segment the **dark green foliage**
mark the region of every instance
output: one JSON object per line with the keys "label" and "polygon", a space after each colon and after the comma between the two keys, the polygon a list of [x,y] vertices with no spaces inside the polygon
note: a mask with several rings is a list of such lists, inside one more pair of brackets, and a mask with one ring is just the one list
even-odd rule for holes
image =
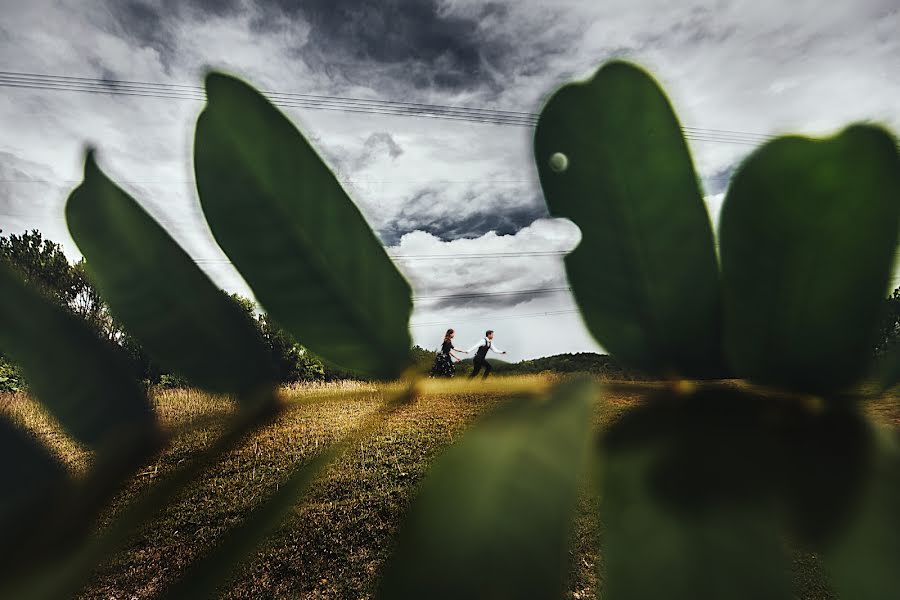
{"label": "dark green foliage", "polygon": [[114,346],[97,338],[86,324],[28,286],[6,264],[0,264],[0,351],[9,356],[23,369],[32,392],[49,408],[65,429],[81,442],[95,448],[114,442],[124,443],[133,436],[142,436],[155,427],[155,419],[147,399],[131,374],[123,354]]}
{"label": "dark green foliage", "polygon": [[[33,391],[76,439],[98,450],[92,467],[64,510],[56,512],[14,561],[3,561],[0,596],[52,598],[72,595],[89,572],[128,538],[129,534],[190,484],[205,469],[282,409],[271,388],[277,370],[285,379],[321,378],[321,367],[265,316],[258,316],[217,289],[173,240],[147,213],[104,175],[88,153],[84,182],[70,196],[66,215],[73,235],[88,260],[72,269],[56,247],[30,238],[22,245],[55,258],[49,276],[27,285],[14,261],[0,260],[0,348],[25,370]],[[410,291],[357,210],[294,127],[245,84],[217,77],[226,89],[217,91],[214,76],[210,78],[211,103],[198,129],[211,129],[197,141],[198,171],[206,211],[220,216],[211,223],[224,245],[242,257],[234,262],[265,299],[324,355],[340,360],[347,368],[381,376],[398,374],[407,364]],[[85,540],[87,529],[130,471],[157,449],[162,437],[137,376],[148,382],[165,377],[153,363],[158,360],[212,391],[236,392],[243,401],[215,441],[124,509],[98,536]],[[200,570],[213,575],[245,553],[250,540],[259,540],[306,486],[290,483],[277,496],[277,510],[260,513],[247,526],[262,525],[259,530],[238,529]],[[254,240],[229,229],[229,200],[249,201],[248,190],[268,203],[256,213],[276,227]],[[271,180],[264,154],[244,154],[261,142],[263,149],[301,159],[300,171],[282,161],[279,179]],[[232,138],[222,120],[238,116],[264,131],[241,130]],[[30,451],[13,430],[3,437],[28,465]],[[101,297],[90,285],[85,273],[98,282],[99,290],[130,333],[118,329]],[[61,276],[90,289],[89,293],[66,295]],[[226,182],[226,198],[209,199],[221,177]],[[286,267],[290,278],[283,290],[271,286]],[[1,515],[5,524],[30,515],[19,512]],[[26,251],[17,260],[28,265],[41,264]],[[269,252],[262,264],[254,253],[257,243]],[[297,174],[305,169],[307,187],[297,187]],[[268,349],[282,352],[275,370]],[[41,473],[40,453],[34,453],[35,476]],[[50,506],[65,496],[50,490]],[[17,504],[2,507],[17,510],[22,500],[7,492]],[[318,465],[302,477],[313,477]],[[81,308],[75,316],[70,302]]]}
{"label": "dark green foliage", "polygon": [[586,465],[590,446],[590,414],[596,390],[588,381],[569,382],[549,398],[541,400],[516,399],[474,427],[435,464],[414,505],[398,541],[398,549],[384,576],[380,592],[381,598],[553,598],[561,595],[566,576],[568,532],[581,477]]}
{"label": "dark green foliage", "polygon": [[[729,599],[788,598],[788,575],[774,518],[752,502],[742,506],[717,506],[713,511],[704,506],[689,514],[679,513],[661,503],[646,487],[661,450],[651,447],[609,454],[604,471],[605,493],[601,515],[605,524],[603,554],[606,567],[604,597],[615,599]],[[716,483],[707,479],[701,483]]]}
{"label": "dark green foliage", "polygon": [[644,379],[646,376],[632,369],[626,368],[612,356],[588,352],[563,354],[520,361],[516,363],[505,363],[501,361],[495,361],[495,372],[506,374],[524,374],[548,372],[553,373],[586,373],[610,380],[627,380]]}
{"label": "dark green foliage", "polygon": [[15,392],[24,390],[26,386],[24,378],[18,365],[9,361],[6,357],[0,355],[0,392]]}
{"label": "dark green foliage", "polygon": [[86,158],[84,182],[71,194],[65,209],[71,234],[88,261],[88,270],[115,314],[138,339],[150,355],[167,367],[181,374],[195,384],[215,392],[247,393],[272,381],[266,349],[249,319],[199,268],[185,251],[132,199],[104,175],[89,152]]}
{"label": "dark green foliage", "polygon": [[22,539],[51,506],[55,500],[69,485],[69,476],[62,464],[31,436],[3,418],[0,418],[0,485],[4,491],[0,499],[0,528],[3,532],[0,542],[0,559],[5,566],[16,551],[21,549]]}
{"label": "dark green foliage", "polygon": [[[719,386],[680,396],[666,391],[649,398],[646,405],[628,412],[605,435],[603,475],[605,492],[601,516],[606,526],[604,541],[608,593],[614,598],[761,598],[788,597],[787,567],[782,548],[783,530],[805,545],[821,549],[839,538],[855,513],[870,467],[871,433],[862,416],[840,404],[813,411],[802,397],[753,394],[733,387]],[[647,579],[648,570],[656,575]]]}
{"label": "dark green foliage", "polygon": [[889,388],[900,382],[900,288],[897,288],[882,305],[881,318],[878,325],[873,349],[877,364],[875,374],[883,390]]}
{"label": "dark green foliage", "polygon": [[206,78],[208,104],[198,120],[194,152],[197,185],[203,210],[218,243],[242,273],[267,313],[314,353],[331,362],[378,377],[395,377],[407,366],[410,343],[407,325],[411,308],[410,289],[359,212],[328,167],[290,121],[253,88],[229,76],[213,73]]}
{"label": "dark green foliage", "polygon": [[[603,66],[589,81],[566,85],[555,93],[541,112],[534,143],[536,164],[551,215],[569,218],[582,229],[582,241],[566,259],[566,270],[585,323],[602,346],[630,366],[655,373],[674,373],[691,376],[721,375],[719,279],[712,232],[688,149],[676,118],[663,92],[645,72],[627,63],[615,62]],[[566,169],[550,160],[560,153],[565,156]]]}
{"label": "dark green foliage", "polygon": [[735,374],[765,383],[812,391],[831,391],[856,383],[869,365],[879,312],[890,278],[900,216],[900,159],[892,136],[874,126],[853,126],[832,139],[817,141],[796,137],[778,139],[757,150],[735,174],[721,213],[721,252],[725,301],[725,345]]}
{"label": "dark green foliage", "polygon": [[[541,116],[535,139],[535,157],[551,213],[573,219],[584,237],[565,263],[573,289],[590,330],[616,357],[659,376],[731,373],[777,388],[755,395],[713,385],[692,396],[692,384],[675,384],[681,396],[669,394],[624,417],[606,436],[604,495],[606,598],[777,598],[789,595],[780,549],[783,532],[815,550],[837,548],[838,587],[851,597],[887,597],[896,591],[900,548],[885,531],[898,519],[898,482],[886,466],[894,460],[872,452],[873,436],[851,394],[871,365],[872,344],[885,345],[893,330],[877,335],[882,299],[890,275],[900,219],[900,163],[894,137],[877,127],[857,125],[824,142],[794,137],[776,139],[753,154],[734,176],[721,216],[722,299],[723,325],[719,327],[719,279],[706,215],[684,140],[666,99],[650,77],[631,65],[611,62],[586,83],[565,86],[550,99]],[[883,356],[885,385],[900,379],[899,352]],[[825,394],[824,400],[782,393],[778,389]]]}
{"label": "dark green foliage", "polygon": [[880,430],[872,432],[874,440],[867,466],[858,485],[861,497],[838,534],[825,549],[825,556],[835,588],[842,598],[858,600],[880,600],[894,597],[900,586],[900,535],[900,450],[900,442],[895,431]]}
{"label": "dark green foliage", "polygon": [[882,304],[881,317],[873,346],[873,352],[875,356],[880,358],[897,351],[900,347],[900,288],[896,288],[892,293]]}
{"label": "dark green foliage", "polygon": [[417,345],[414,345],[411,351],[411,361],[417,373],[428,373],[430,370],[434,362],[436,354],[436,350],[428,350]]}
{"label": "dark green foliage", "polygon": [[26,284],[52,298],[61,306],[71,306],[83,289],[84,283],[72,268],[59,244],[43,238],[39,231],[33,230],[19,235],[11,234],[5,237],[0,236],[0,261],[5,262],[17,269]]}
{"label": "dark green foliage", "polygon": [[237,294],[232,294],[231,298],[237,303],[256,326],[259,334],[268,348],[271,365],[271,369],[279,383],[286,384],[323,380],[325,376],[325,368],[321,361],[314,357],[285,331],[274,323],[270,317],[264,313],[257,314],[255,306],[252,301]]}

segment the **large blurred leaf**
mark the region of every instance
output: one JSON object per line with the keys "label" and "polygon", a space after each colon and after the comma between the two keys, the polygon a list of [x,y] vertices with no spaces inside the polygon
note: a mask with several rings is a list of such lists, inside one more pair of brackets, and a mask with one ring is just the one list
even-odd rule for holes
{"label": "large blurred leaf", "polygon": [[831,139],[817,141],[793,136],[772,141],[753,154],[735,174],[720,217],[725,320],[725,346],[736,375],[808,391],[826,391],[850,385],[862,374],[870,358],[875,328],[890,276],[900,214],[900,161],[891,135],[873,126],[853,126]]}
{"label": "large blurred leaf", "polygon": [[866,470],[860,502],[855,506],[854,515],[842,532],[824,554],[830,577],[840,597],[855,600],[887,600],[896,598],[900,587],[900,442],[895,431],[878,431],[870,469]]}
{"label": "large blurred leaf", "polygon": [[775,507],[778,446],[770,443],[764,428],[769,407],[758,407],[756,400],[729,390],[684,398],[664,396],[651,399],[648,404],[623,416],[608,432],[604,444],[602,517],[605,584],[602,596],[611,600],[646,600],[662,598],[673,600],[745,600],[790,598],[787,563],[784,558]]}
{"label": "large blurred leaf", "polygon": [[41,445],[34,438],[13,425],[4,418],[0,417],[0,503],[0,531],[4,532],[0,540],[0,574],[10,562],[11,554],[21,548],[22,537],[39,525],[43,511],[50,507],[69,480],[67,471],[57,458]]}
{"label": "large blurred leaf", "polygon": [[208,103],[197,124],[195,147],[195,170],[202,206],[216,239],[254,291],[267,312],[313,352],[344,367],[383,377],[397,376],[407,364],[410,341],[407,327],[411,306],[410,289],[359,212],[329,168],[291,122],[253,88],[229,76],[213,73],[206,80]]}
{"label": "large blurred leaf", "polygon": [[570,218],[582,230],[581,244],[565,259],[568,276],[585,323],[599,342],[614,355],[636,367],[655,373],[679,372],[686,375],[703,376],[718,373],[720,363],[720,308],[718,270],[711,227],[685,140],[669,102],[655,81],[645,71],[624,62],[607,63],[588,81],[566,85],[554,94],[542,111],[535,136],[535,157],[545,197],[552,216]]}
{"label": "large blurred leaf", "polygon": [[595,388],[588,382],[573,382],[561,387],[544,402],[514,400],[471,430],[436,463],[412,508],[398,542],[398,548],[383,577],[379,596],[386,598],[549,598],[561,596],[567,571],[567,544],[570,521],[589,450],[591,409]]}
{"label": "large blurred leaf", "polygon": [[66,213],[70,232],[86,258],[89,272],[114,313],[156,360],[186,377],[193,383],[215,392],[247,392],[269,381],[272,376],[268,352],[259,334],[243,310],[211,281],[161,226],[99,169],[91,152],[86,157],[84,182],[72,192],[67,204]]}
{"label": "large blurred leaf", "polygon": [[0,263],[0,351],[12,357],[23,369],[31,391],[46,405],[70,434],[83,443],[96,447],[105,442],[111,443],[137,441],[134,435],[152,434],[155,429],[155,418],[148,400],[132,376],[132,371],[125,359],[110,343],[98,339],[87,324],[28,287],[7,265]]}

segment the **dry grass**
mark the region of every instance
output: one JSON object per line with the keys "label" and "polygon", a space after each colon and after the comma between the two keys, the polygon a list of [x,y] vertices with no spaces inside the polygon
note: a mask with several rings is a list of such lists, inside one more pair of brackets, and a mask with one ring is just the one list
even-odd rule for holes
{"label": "dry grass", "polygon": [[[399,385],[378,385],[354,382],[285,388],[282,393],[288,407],[277,421],[260,430],[221,460],[134,537],[122,553],[97,570],[82,598],[150,598],[181,575],[187,565],[212,547],[226,530],[241,522],[250,510],[268,496],[295,466],[307,462],[326,447],[349,436],[366,422],[375,424],[321,475],[286,523],[236,576],[226,595],[230,598],[362,598],[371,596],[380,567],[390,553],[392,537],[432,459],[479,416],[517,395],[543,392],[552,381],[544,376],[474,381],[426,381],[418,386],[416,400],[383,417],[377,416],[387,399],[403,390]],[[173,470],[214,439],[233,407],[227,399],[189,390],[157,392],[153,398],[162,424],[178,433],[169,449],[137,474],[123,494],[123,501]],[[90,454],[69,439],[38,404],[23,394],[0,395],[0,410],[29,429],[55,451],[76,475],[90,465]],[[574,598],[596,597],[597,536],[596,501],[586,492],[578,510],[571,554],[570,594]],[[798,554],[794,564],[799,598],[820,598],[828,595],[815,555]],[[638,399],[626,386],[612,386],[598,406],[597,421],[607,422]],[[900,399],[894,396],[870,404],[870,413],[889,423],[900,426]]]}

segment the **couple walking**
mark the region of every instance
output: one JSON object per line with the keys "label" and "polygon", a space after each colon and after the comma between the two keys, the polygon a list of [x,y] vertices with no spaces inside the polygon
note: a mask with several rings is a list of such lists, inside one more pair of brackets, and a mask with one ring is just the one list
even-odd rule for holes
{"label": "couple walking", "polygon": [[503,355],[507,352],[500,350],[493,342],[494,330],[487,330],[483,339],[467,350],[458,349],[454,347],[452,341],[456,333],[452,328],[447,330],[440,350],[437,354],[431,373],[431,377],[452,377],[455,371],[453,363],[454,358],[458,363],[463,360],[452,352],[471,353],[474,349],[473,372],[469,375],[470,379],[475,377],[483,370],[483,378],[487,378],[493,368],[485,358],[489,350]]}

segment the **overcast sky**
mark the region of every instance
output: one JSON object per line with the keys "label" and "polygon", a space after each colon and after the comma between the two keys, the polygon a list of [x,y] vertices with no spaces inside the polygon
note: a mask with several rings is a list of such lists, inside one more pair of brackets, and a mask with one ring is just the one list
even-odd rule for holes
{"label": "overcast sky", "polygon": [[[263,89],[535,112],[555,87],[570,79],[584,77],[609,58],[624,57],[650,68],[667,90],[684,125],[767,134],[790,132],[828,134],[852,120],[876,121],[900,131],[900,7],[896,0],[785,1],[599,0],[528,1],[352,0],[147,0],[0,0],[0,71],[199,85],[207,67],[224,68]],[[288,108],[287,113],[329,161],[391,253],[456,254],[569,250],[578,242],[578,229],[569,222],[549,220],[531,159],[531,128],[429,119]],[[65,197],[80,178],[85,143],[97,145],[102,166],[159,219],[196,259],[225,289],[250,295],[240,276],[229,267],[205,225],[192,183],[191,136],[202,102],[0,87],[0,227],[6,234],[36,228],[78,257],[62,217]],[[460,345],[473,344],[488,326],[512,359],[599,349],[583,326],[566,292],[460,300],[422,300],[415,307],[413,337],[422,346],[436,348],[445,327],[456,326]],[[561,257],[549,257],[403,261],[399,265],[419,296],[566,287]],[[714,220],[731,172],[752,146],[698,141],[691,144]]]}

